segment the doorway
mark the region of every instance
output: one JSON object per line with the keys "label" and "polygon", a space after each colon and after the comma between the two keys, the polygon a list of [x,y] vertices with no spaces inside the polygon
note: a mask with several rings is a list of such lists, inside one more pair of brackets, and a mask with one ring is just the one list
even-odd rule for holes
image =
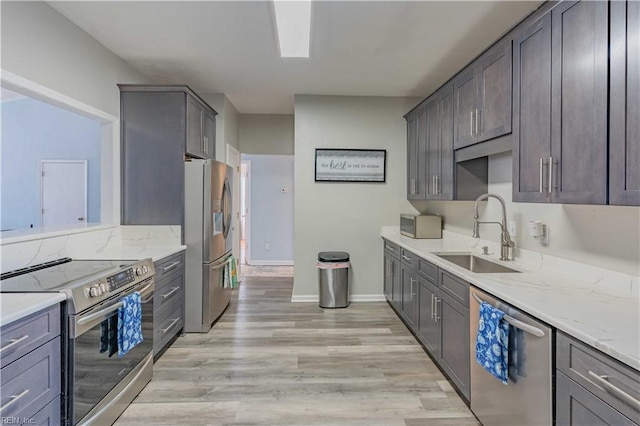
{"label": "doorway", "polygon": [[241,163],[241,171],[240,176],[241,188],[240,186],[241,193],[240,198],[241,202],[240,209],[240,251],[241,255],[240,259],[240,263],[247,266],[250,262],[249,250],[250,220],[249,216],[250,212],[250,196],[251,192],[250,188],[251,176],[251,161],[242,160]]}
{"label": "doorway", "polygon": [[87,189],[88,183],[87,160],[41,160],[40,174],[41,202],[41,226],[51,226],[87,223]]}
{"label": "doorway", "polygon": [[[231,222],[232,238],[232,252],[236,257],[241,255],[241,236],[238,234],[241,232],[240,219],[241,190],[240,171],[241,156],[239,151],[231,145],[227,143],[227,153],[227,163],[233,170],[231,182],[232,200],[232,218]],[[239,260],[237,267],[237,276],[241,278],[242,270],[242,262]]]}

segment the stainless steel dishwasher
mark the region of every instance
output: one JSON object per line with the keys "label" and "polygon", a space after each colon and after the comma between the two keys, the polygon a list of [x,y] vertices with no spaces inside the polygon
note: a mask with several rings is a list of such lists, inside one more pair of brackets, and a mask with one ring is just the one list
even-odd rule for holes
{"label": "stainless steel dishwasher", "polygon": [[[470,381],[470,389],[471,409],[484,426],[504,425],[535,426],[552,425],[553,421],[552,338],[552,329],[547,325],[518,310],[496,298],[472,286],[470,286]],[[521,360],[520,364],[522,375],[514,375],[516,382],[509,378],[507,386],[486,371],[476,360],[475,352],[479,318],[479,308],[481,300],[499,309],[505,313],[504,321],[517,329],[522,330],[520,338]],[[509,338],[513,337],[511,332]]]}

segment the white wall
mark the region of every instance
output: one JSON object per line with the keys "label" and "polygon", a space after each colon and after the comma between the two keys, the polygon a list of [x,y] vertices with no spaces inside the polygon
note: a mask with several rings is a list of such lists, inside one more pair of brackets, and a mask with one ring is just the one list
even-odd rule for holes
{"label": "white wall", "polygon": [[119,116],[119,96],[118,83],[150,83],[148,79],[44,2],[11,2],[1,1],[0,5],[1,11],[1,63],[2,69],[61,93],[112,115]]}
{"label": "white wall", "polygon": [[[489,192],[501,195],[507,203],[507,213],[508,219],[517,221],[518,233],[516,240],[518,246],[527,249],[617,271],[636,275],[640,275],[640,208],[636,207],[518,203],[512,203],[512,156],[510,152],[489,157]],[[428,212],[442,214],[445,218],[445,229],[455,232],[471,236],[473,220],[473,202],[447,201],[426,202]],[[549,244],[545,246],[527,235],[527,223],[532,220],[540,220],[548,225],[550,232]],[[500,220],[501,214],[500,204],[493,199],[481,204],[480,220]],[[498,225],[481,225],[480,232],[482,238],[499,242],[500,231]]]}
{"label": "white wall", "polygon": [[294,154],[294,116],[281,114],[241,114],[239,130],[240,146],[241,153],[252,154],[260,154],[285,155]]}
{"label": "white wall", "polygon": [[[316,262],[318,251],[345,251],[350,254],[352,266],[350,295],[382,295],[382,247],[379,235],[381,226],[399,224],[399,213],[416,212],[406,198],[406,125],[403,115],[421,100],[415,98],[319,96],[299,95],[295,98],[295,245],[294,297],[318,295]],[[387,149],[386,183],[314,183],[314,152],[315,148]]]}
{"label": "white wall", "polygon": [[[251,161],[250,204],[250,225],[249,258],[251,264],[292,264],[294,259],[294,157],[290,155],[243,155],[242,160]],[[287,188],[289,192],[282,192],[281,188]],[[269,243],[269,250],[264,246]]]}

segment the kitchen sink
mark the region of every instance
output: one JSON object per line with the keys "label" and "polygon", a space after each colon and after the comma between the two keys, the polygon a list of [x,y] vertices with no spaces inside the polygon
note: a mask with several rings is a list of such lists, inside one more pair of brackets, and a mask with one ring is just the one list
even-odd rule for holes
{"label": "kitchen sink", "polygon": [[520,271],[510,268],[506,266],[489,261],[471,254],[461,253],[460,254],[434,253],[439,257],[475,273],[520,273]]}

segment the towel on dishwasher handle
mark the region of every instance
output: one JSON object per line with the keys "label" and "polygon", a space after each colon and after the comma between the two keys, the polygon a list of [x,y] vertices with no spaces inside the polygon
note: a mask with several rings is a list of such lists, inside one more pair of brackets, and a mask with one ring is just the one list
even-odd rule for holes
{"label": "towel on dishwasher handle", "polygon": [[121,299],[123,306],[118,309],[118,356],[121,357],[125,355],[134,347],[143,341],[142,328],[142,306],[140,293],[136,291],[128,295]]}
{"label": "towel on dishwasher handle", "polygon": [[526,347],[525,332],[519,328],[509,325],[508,358],[508,377],[513,383],[517,383],[519,377],[527,377],[526,368]]}
{"label": "towel on dishwasher handle", "polygon": [[477,337],[476,338],[476,361],[488,372],[501,381],[505,386],[508,382],[508,363],[509,325],[503,319],[505,313],[485,302],[480,302],[480,308]]}

